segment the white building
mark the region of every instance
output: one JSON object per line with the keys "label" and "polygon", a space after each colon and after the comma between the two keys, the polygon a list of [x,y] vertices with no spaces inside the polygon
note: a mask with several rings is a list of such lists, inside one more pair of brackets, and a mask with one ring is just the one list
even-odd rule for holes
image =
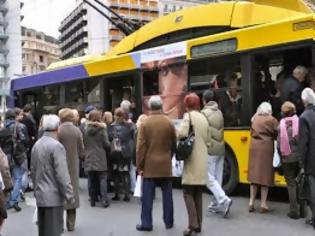
{"label": "white building", "polygon": [[22,18],[21,13],[21,9],[24,5],[18,0],[0,0],[0,85],[1,105],[0,112],[4,110],[6,106],[5,102],[6,100],[6,96],[9,95],[10,87],[10,80],[22,74],[22,58],[21,35],[21,22]]}
{"label": "white building", "polygon": [[[115,45],[126,36],[112,23],[89,5],[79,0],[78,0],[75,9],[61,22],[61,26],[59,28],[61,35],[59,39],[62,54],[61,58],[64,59],[92,54],[99,54],[107,52],[112,47]],[[127,20],[142,25],[158,17],[159,15],[158,0],[102,0],[100,1]],[[90,2],[102,11],[115,22],[118,22],[118,18],[93,1],[88,1]]]}

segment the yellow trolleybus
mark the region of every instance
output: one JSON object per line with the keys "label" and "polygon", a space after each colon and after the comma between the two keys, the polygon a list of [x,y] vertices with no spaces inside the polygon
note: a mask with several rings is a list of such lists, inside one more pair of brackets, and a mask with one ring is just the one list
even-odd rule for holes
{"label": "yellow trolleybus", "polygon": [[[207,89],[214,89],[217,100],[225,116],[225,130],[226,152],[224,178],[224,188],[229,193],[233,191],[238,183],[247,183],[248,159],[250,136],[250,120],[258,105],[263,101],[271,101],[276,116],[280,115],[279,90],[282,79],[291,74],[294,67],[300,64],[313,69],[315,62],[314,32],[315,26],[314,15],[311,9],[302,0],[253,0],[251,1],[234,1],[214,3],[188,8],[162,17],[149,23],[122,40],[109,52],[100,56],[90,56],[58,62],[50,66],[49,70],[41,73],[12,80],[12,96],[16,106],[22,106],[27,103],[31,103],[39,114],[55,112],[61,107],[68,106],[82,110],[86,104],[93,104],[105,110],[112,110],[120,105],[121,99],[130,99],[134,105],[133,118],[147,111],[146,100],[153,95],[161,95],[164,101],[164,112],[174,119],[180,119],[183,113],[182,98],[189,91],[194,91],[200,94]],[[275,182],[279,187],[285,184],[283,177],[277,175]]]}

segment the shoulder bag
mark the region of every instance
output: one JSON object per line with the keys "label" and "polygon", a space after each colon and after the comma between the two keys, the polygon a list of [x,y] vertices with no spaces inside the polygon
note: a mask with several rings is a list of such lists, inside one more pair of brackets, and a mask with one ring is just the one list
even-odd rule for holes
{"label": "shoulder bag", "polygon": [[179,161],[188,159],[192,152],[194,143],[195,141],[195,134],[192,123],[190,113],[188,113],[189,117],[189,129],[188,136],[180,139],[178,142],[177,146],[176,155],[176,160],[180,160]]}

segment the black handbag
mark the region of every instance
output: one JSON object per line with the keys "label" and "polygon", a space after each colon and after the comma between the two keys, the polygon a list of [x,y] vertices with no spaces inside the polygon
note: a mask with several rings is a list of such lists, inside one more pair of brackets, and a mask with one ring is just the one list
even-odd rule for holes
{"label": "black handbag", "polygon": [[178,142],[177,146],[176,155],[176,160],[181,161],[186,160],[191,155],[193,148],[193,147],[195,140],[195,133],[192,125],[190,112],[189,114],[188,112],[189,118],[189,129],[188,136],[180,139]]}

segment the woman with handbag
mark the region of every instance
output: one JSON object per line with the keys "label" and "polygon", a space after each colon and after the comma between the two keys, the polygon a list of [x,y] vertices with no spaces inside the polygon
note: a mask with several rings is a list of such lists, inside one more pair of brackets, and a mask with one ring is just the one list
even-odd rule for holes
{"label": "woman with handbag", "polygon": [[193,136],[193,146],[190,154],[184,160],[184,166],[182,180],[184,199],[188,213],[189,223],[188,228],[184,231],[183,235],[186,236],[201,232],[202,224],[202,189],[207,183],[207,160],[208,150],[207,146],[211,139],[208,122],[205,117],[199,112],[200,108],[200,100],[196,93],[191,93],[184,98],[184,103],[186,111],[178,132],[178,139],[182,139],[186,137]]}
{"label": "woman with handbag", "polygon": [[[121,192],[121,188],[124,193],[124,201],[129,202],[130,200],[129,192],[130,190],[130,176],[129,172],[130,168],[132,153],[132,148],[130,144],[133,139],[133,132],[130,127],[125,121],[125,112],[120,108],[116,108],[114,116],[115,121],[109,128],[109,138],[111,142],[111,152],[110,156],[111,158],[112,170],[114,181],[115,196],[111,199],[115,201],[120,201],[119,193]],[[120,189],[121,184],[122,182],[122,186]]]}

